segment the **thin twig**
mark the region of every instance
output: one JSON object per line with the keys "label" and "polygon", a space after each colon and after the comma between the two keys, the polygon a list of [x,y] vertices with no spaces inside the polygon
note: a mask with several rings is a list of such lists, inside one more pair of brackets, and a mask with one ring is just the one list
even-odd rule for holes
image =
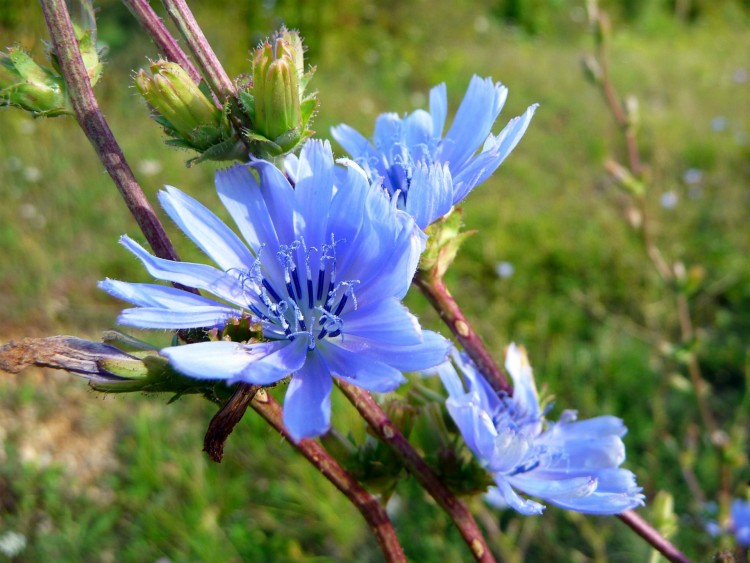
{"label": "thin twig", "polygon": [[466,318],[442,279],[434,276],[430,276],[418,271],[414,279],[414,283],[428,299],[440,316],[492,387],[499,392],[512,394],[512,389],[505,374],[489,352],[481,339]]}
{"label": "thin twig", "polygon": [[394,530],[391,522],[383,506],[341,467],[319,443],[311,439],[304,439],[295,443],[284,426],[282,416],[282,410],[279,404],[261,388],[251,403],[252,408],[257,412],[279,432],[285,440],[293,446],[306,458],[338,489],[356,506],[366,520],[377,540],[388,562],[406,562],[406,558]]}
{"label": "thin twig", "polygon": [[201,75],[189,58],[177,43],[165,26],[161,19],[151,7],[147,0],[123,0],[124,4],[134,16],[145,30],[149,34],[159,50],[171,61],[180,65],[195,83],[200,83]]}
{"label": "thin twig", "polygon": [[494,559],[478,526],[470,511],[445,485],[434,473],[423,459],[375,401],[368,392],[345,382],[335,379],[338,386],[367,422],[374,433],[397,453],[411,474],[415,476],[421,485],[450,516],[477,561],[492,562]]}
{"label": "thin twig", "polygon": [[189,8],[184,0],[162,0],[168,14],[184,38],[202,70],[211,88],[222,102],[236,98],[236,90],[231,80],[223,68],[211,47]]}
{"label": "thin twig", "polygon": [[41,0],[41,4],[54,49],[59,60],[62,73],[65,79],[72,106],[78,121],[115,184],[155,254],[160,257],[177,261],[179,258],[163,227],[133,174],[95,98],[81,55],[70,17],[64,0]]}
{"label": "thin twig", "polygon": [[689,563],[690,561],[685,555],[634,511],[628,510],[618,515],[618,518],[644,539],[666,558],[673,563]]}

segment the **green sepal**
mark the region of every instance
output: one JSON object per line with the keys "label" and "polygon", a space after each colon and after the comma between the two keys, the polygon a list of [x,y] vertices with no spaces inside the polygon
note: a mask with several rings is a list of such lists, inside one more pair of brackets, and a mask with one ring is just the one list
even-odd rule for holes
{"label": "green sepal", "polygon": [[459,207],[454,209],[430,225],[426,230],[428,237],[426,248],[420,259],[419,270],[429,276],[441,279],[454,260],[461,246],[470,236],[474,235],[478,231],[461,231],[463,226],[462,217],[462,211]]}

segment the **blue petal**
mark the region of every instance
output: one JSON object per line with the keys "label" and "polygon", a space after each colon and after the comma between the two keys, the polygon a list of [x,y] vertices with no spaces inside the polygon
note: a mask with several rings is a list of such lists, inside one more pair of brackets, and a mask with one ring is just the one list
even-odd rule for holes
{"label": "blue petal", "polygon": [[394,145],[400,145],[402,142],[402,119],[395,113],[385,113],[378,116],[376,119],[374,134],[374,140],[375,148],[382,153],[389,154]]}
{"label": "blue petal", "polygon": [[[403,298],[409,289],[423,248],[424,234],[415,225],[413,219],[403,212],[389,210],[391,223],[377,222],[377,229],[363,229],[346,258],[340,265],[343,278],[360,280],[359,295],[364,306],[391,297]],[[398,231],[394,223],[404,218],[404,226]],[[394,231],[397,235],[394,239]]]}
{"label": "blue petal", "polygon": [[562,498],[549,499],[550,502],[562,508],[587,514],[600,515],[615,515],[637,507],[643,505],[643,499],[642,495],[637,495],[610,493],[601,493],[595,492],[590,495],[585,497],[568,499]]}
{"label": "blue petal", "polygon": [[357,336],[345,334],[343,339],[337,342],[336,345],[351,352],[357,353],[369,358],[381,361],[401,371],[420,371],[442,364],[451,348],[451,343],[438,334],[431,331],[422,331],[422,343],[411,345],[396,345],[363,338]]}
{"label": "blue petal", "polygon": [[420,228],[425,229],[436,220],[449,212],[453,204],[453,183],[448,165],[418,163],[415,167],[406,202],[406,211],[414,217],[416,223]]}
{"label": "blue petal", "polygon": [[292,438],[296,441],[321,435],[329,429],[331,409],[330,396],[332,385],[332,379],[328,368],[318,353],[309,354],[308,360],[303,367],[294,374],[288,388],[284,402],[284,423]]}
{"label": "blue petal", "polygon": [[287,176],[292,184],[296,184],[297,179],[297,175],[299,164],[299,160],[298,156],[292,153],[285,156],[283,162],[283,168],[284,172]]}
{"label": "blue petal", "polygon": [[432,88],[430,92],[430,112],[433,122],[433,135],[438,138],[442,136],[448,109],[446,84],[442,83]]}
{"label": "blue petal", "polygon": [[513,118],[497,137],[489,136],[484,145],[483,151],[468,162],[453,178],[454,188],[453,204],[457,203],[464,199],[473,188],[483,182],[493,174],[515,147],[523,136],[538,105],[534,104],[528,108],[523,115]]}
{"label": "blue petal", "polygon": [[462,353],[454,352],[452,355],[453,359],[466,381],[468,391],[475,395],[479,402],[479,406],[489,413],[493,413],[500,407],[501,401],[496,391],[492,388],[473,362],[466,353]]}
{"label": "blue petal", "polygon": [[319,248],[323,243],[331,242],[326,239],[329,210],[331,206],[332,193],[334,181],[334,167],[330,144],[327,142],[309,141],[303,146],[300,156],[295,189],[296,207],[294,218],[297,233],[304,236],[305,242],[308,247],[314,246]]}
{"label": "blue petal", "polygon": [[407,381],[401,372],[389,366],[385,363],[350,352],[331,343],[320,348],[319,352],[324,358],[333,375],[346,379],[357,386],[370,391],[384,393],[392,391]]}
{"label": "blue petal", "polygon": [[427,112],[423,110],[416,110],[404,119],[403,124],[403,138],[413,161],[423,160],[431,157],[430,148],[433,144],[434,140],[433,133],[433,123],[431,115]]}
{"label": "blue petal", "polygon": [[116,298],[126,301],[135,305],[144,307],[153,306],[167,308],[179,308],[187,306],[217,306],[216,302],[200,295],[166,285],[135,283],[124,282],[108,278],[98,283],[98,287]]}
{"label": "blue petal", "polygon": [[124,309],[116,321],[120,324],[147,329],[175,329],[209,327],[223,327],[232,319],[241,317],[242,313],[235,309],[213,305],[211,306],[184,306],[178,309],[155,307],[144,307]]}
{"label": "blue petal", "polygon": [[345,124],[342,124],[331,128],[331,133],[333,137],[357,163],[366,168],[378,161],[378,156],[368,140],[353,128]]}
{"label": "blue petal", "polygon": [[215,268],[206,265],[172,261],[155,257],[150,254],[137,243],[128,237],[124,236],[119,240],[123,245],[140,259],[150,274],[156,278],[208,291],[221,298],[242,306],[246,306],[248,297],[246,296],[242,286],[237,279]]}
{"label": "blue petal", "polygon": [[535,472],[531,471],[511,477],[505,476],[506,480],[514,487],[528,494],[550,501],[561,499],[568,500],[588,496],[596,490],[597,480],[591,476],[576,477],[565,479],[540,479],[535,477]]}
{"label": "blue petal", "polygon": [[224,271],[232,269],[242,269],[253,263],[254,258],[247,248],[240,240],[218,217],[197,201],[174,187],[167,186],[166,190],[159,193],[160,202],[165,210],[185,234]]}
{"label": "blue petal", "polygon": [[513,381],[513,399],[519,406],[521,410],[527,413],[530,417],[537,418],[541,415],[538,396],[535,384],[533,377],[533,373],[525,354],[512,342],[507,351],[506,356],[505,366]]}
{"label": "blue petal", "polygon": [[188,376],[203,379],[227,379],[231,383],[241,381],[254,384],[267,385],[275,382],[298,370],[305,363],[307,347],[303,338],[290,342],[286,340],[246,345],[227,341],[209,342],[166,348],[160,351],[178,371]]}
{"label": "blue petal", "polygon": [[[503,508],[509,506],[524,515],[540,515],[544,510],[545,506],[533,500],[521,498],[503,478],[497,478],[496,481],[497,486],[496,493],[505,501],[505,505],[498,507]],[[492,503],[496,498],[496,496],[491,495],[485,498],[487,501]]]}
{"label": "blue petal", "polygon": [[[294,215],[295,199],[294,190],[280,170],[271,163],[263,160],[256,160],[251,162],[251,166],[256,169],[260,177],[260,189],[270,217],[275,229],[280,244],[292,244],[297,238],[294,226]],[[257,221],[258,217],[252,217],[253,221]]]}
{"label": "blue petal", "polygon": [[216,172],[215,179],[217,192],[222,202],[229,212],[243,236],[256,256],[261,259],[263,267],[272,281],[272,285],[283,284],[283,272],[276,257],[280,244],[278,236],[268,207],[263,197],[263,193],[254,175],[245,165],[236,165]]}
{"label": "blue petal", "polygon": [[498,436],[494,424],[488,415],[472,401],[468,394],[462,397],[450,398],[446,401],[447,409],[460,431],[467,445],[483,466],[487,467],[493,464],[495,455],[495,446]]}
{"label": "blue petal", "polygon": [[444,138],[439,151],[439,157],[441,161],[449,163],[452,171],[455,175],[461,168],[469,157],[475,153],[487,138],[507,96],[507,89],[499,83],[495,85],[490,78],[481,79],[475,75],[471,80],[467,91],[460,105],[451,127]]}
{"label": "blue petal", "polygon": [[351,335],[378,341],[385,344],[403,345],[414,344],[421,344],[423,340],[420,326],[417,318],[413,315],[394,297],[366,307],[362,307],[347,313],[343,317],[345,334],[347,338]]}
{"label": "blue petal", "polygon": [[430,372],[433,371],[439,376],[444,387],[448,393],[450,398],[458,399],[466,395],[466,391],[464,390],[463,383],[451,361],[449,360],[433,368],[426,370],[427,374],[431,375]]}

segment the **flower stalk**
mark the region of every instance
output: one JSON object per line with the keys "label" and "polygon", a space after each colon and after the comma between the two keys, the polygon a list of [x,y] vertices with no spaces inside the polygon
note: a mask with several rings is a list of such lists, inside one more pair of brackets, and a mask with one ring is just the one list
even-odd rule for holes
{"label": "flower stalk", "polygon": [[138,183],[101,110],[95,97],[87,71],[83,61],[68,10],[64,0],[41,0],[41,5],[59,65],[67,86],[69,98],[78,122],[113,180],[131,213],[157,256],[171,260],[180,260],[158,218]]}
{"label": "flower stalk", "polygon": [[167,59],[178,64],[181,68],[185,70],[194,83],[198,84],[201,80],[200,73],[190,59],[180,47],[147,0],[123,0],[125,5],[152,39],[157,47]]}
{"label": "flower stalk", "polygon": [[505,374],[489,352],[479,336],[468,321],[448,289],[442,277],[419,270],[414,278],[413,282],[427,298],[466,352],[495,391],[502,392],[512,395],[512,389]]}
{"label": "flower stalk", "polygon": [[237,93],[234,85],[219,61],[187,4],[184,0],[162,0],[168,14],[188,44],[206,78],[209,85],[222,102],[236,99]]}
{"label": "flower stalk", "polygon": [[424,460],[367,391],[337,379],[336,383],[347,398],[367,422],[379,439],[390,446],[400,457],[408,469],[417,479],[422,486],[451,518],[477,561],[488,563],[495,560],[473,516],[466,506],[457,498],[433,472]]}

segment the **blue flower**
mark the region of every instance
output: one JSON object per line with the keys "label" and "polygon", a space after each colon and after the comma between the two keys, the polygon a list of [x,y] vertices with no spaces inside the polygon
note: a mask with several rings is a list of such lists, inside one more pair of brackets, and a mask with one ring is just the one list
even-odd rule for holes
{"label": "blue flower", "polygon": [[730,510],[731,516],[731,524],[737,543],[744,547],[750,547],[750,501],[745,501],[738,499],[733,499]]}
{"label": "blue flower", "polygon": [[381,114],[376,120],[374,136],[371,142],[347,124],[338,125],[331,130],[333,136],[374,181],[380,181],[391,197],[395,199],[399,208],[414,216],[419,227],[424,228],[448,212],[475,187],[486,180],[500,165],[520,141],[530,122],[537,105],[530,106],[524,114],[511,120],[498,136],[491,135],[491,130],[507,98],[507,88],[489,78],[481,78],[474,75],[450,129],[442,139],[448,104],[445,83],[433,88],[430,93],[430,112],[418,110],[402,118],[394,113]]}
{"label": "blue flower", "polygon": [[424,236],[407,213],[395,212],[381,190],[372,188],[359,166],[335,167],[329,143],[306,143],[296,164],[295,187],[271,163],[260,160],[216,172],[217,193],[246,241],[244,242],[204,205],[171,186],[159,194],[162,206],[179,227],[217,266],[175,262],[154,257],[126,235],[121,240],[155,278],[206,291],[215,297],[200,296],[170,286],[105,280],[99,286],[107,292],[138,307],[122,311],[118,323],[141,328],[182,329],[207,326],[220,329],[235,319],[246,318],[261,325],[263,338],[252,342],[211,341],[167,348],[161,351],[178,371],[195,378],[268,385],[293,374],[285,396],[284,421],[294,440],[318,435],[329,429],[332,375],[377,393],[391,391],[405,380],[401,372],[424,369],[444,361],[450,344],[434,332],[422,331],[417,320],[400,302],[408,290],[424,244]]}
{"label": "blue flower", "polygon": [[497,487],[490,490],[486,500],[500,507],[510,506],[524,515],[541,514],[545,505],[519,496],[516,490],[542,499],[563,508],[591,514],[616,514],[643,504],[643,499],[632,472],[618,467],[625,460],[625,449],[621,438],[626,432],[623,422],[616,417],[604,416],[576,422],[576,411],[565,411],[557,423],[545,422],[530,367],[525,356],[514,344],[507,351],[506,367],[514,382],[514,396],[499,395],[489,386],[468,358],[454,352],[453,359],[463,376],[467,390],[453,365],[446,363],[437,370],[449,394],[447,407],[470,449],[493,476]]}

